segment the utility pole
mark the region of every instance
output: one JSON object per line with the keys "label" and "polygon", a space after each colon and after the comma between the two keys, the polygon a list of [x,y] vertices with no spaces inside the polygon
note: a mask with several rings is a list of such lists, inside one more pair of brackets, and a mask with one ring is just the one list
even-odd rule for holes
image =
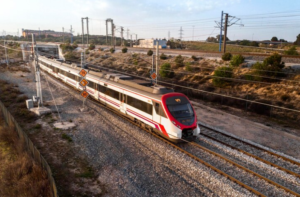
{"label": "utility pole", "polygon": [[226,13],[225,15],[225,19],[224,34],[224,40],[223,53],[227,52],[226,51],[226,42],[227,34],[228,20],[228,13]]}
{"label": "utility pole", "polygon": [[222,10],[221,17],[221,21],[220,26],[221,24],[220,31],[219,46],[219,52],[221,52],[222,44],[222,39],[223,25],[223,12]]}
{"label": "utility pole", "polygon": [[82,17],[81,21],[82,19],[82,45],[84,49],[84,20],[83,22],[84,19]]}
{"label": "utility pole", "polygon": [[136,33],[136,39],[135,43],[137,46],[137,39],[138,35]]}
{"label": "utility pole", "polygon": [[192,37],[193,42],[194,40],[194,26],[192,26],[193,28]]}
{"label": "utility pole", "polygon": [[87,29],[87,44],[89,47],[89,19],[90,18],[86,17]]}
{"label": "utility pole", "polygon": [[[114,29],[114,26],[113,19],[109,18],[107,19],[106,20],[106,45],[108,45],[108,36],[111,35],[111,47],[113,44],[113,37],[114,31],[113,33]],[[112,24],[111,25],[111,34],[108,33],[108,23]]]}
{"label": "utility pole", "polygon": [[73,44],[73,33],[72,24],[71,27],[70,31],[71,35],[71,44]]}
{"label": "utility pole", "polygon": [[158,71],[158,63],[159,59],[158,61],[159,53],[159,46],[158,39],[156,39],[156,85],[157,85]]}
{"label": "utility pole", "polygon": [[63,35],[63,44],[64,42],[64,27],[62,27]]}
{"label": "utility pole", "polygon": [[6,41],[4,39],[4,43],[5,53],[7,68],[9,66],[8,57],[6,45]]}
{"label": "utility pole", "polygon": [[113,24],[112,28],[113,32],[112,30],[112,37],[113,35],[112,39],[113,45],[113,49],[115,50],[116,41],[115,34],[115,28],[116,28],[114,24]]}
{"label": "utility pole", "polygon": [[123,39],[123,35],[124,29],[125,28],[121,27],[121,46],[124,46]]}
{"label": "utility pole", "polygon": [[43,106],[42,90],[41,86],[40,75],[40,70],[39,66],[38,55],[36,49],[36,45],[35,36],[36,35],[32,34],[32,45],[33,49],[34,61],[35,68],[36,74],[35,72],[36,80],[37,96],[38,107]]}
{"label": "utility pole", "polygon": [[132,47],[132,35],[129,36],[131,36],[130,43],[130,47]]}

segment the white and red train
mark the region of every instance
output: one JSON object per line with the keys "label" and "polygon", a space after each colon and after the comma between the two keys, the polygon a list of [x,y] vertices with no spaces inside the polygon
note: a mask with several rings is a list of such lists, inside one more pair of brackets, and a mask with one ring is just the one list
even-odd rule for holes
{"label": "white and red train", "polygon": [[[179,142],[185,140],[191,140],[200,134],[200,129],[197,123],[197,116],[188,98],[184,94],[172,92],[174,90],[161,86],[153,86],[148,81],[134,79],[129,76],[103,71],[97,72],[89,71],[86,78],[89,82],[86,89],[93,98],[117,110],[124,115],[128,116],[138,122],[143,126],[152,130],[164,137],[174,142]],[[81,78],[79,74],[79,68],[40,56],[39,58],[40,68],[66,83],[77,89],[82,90],[82,88],[79,84]]]}

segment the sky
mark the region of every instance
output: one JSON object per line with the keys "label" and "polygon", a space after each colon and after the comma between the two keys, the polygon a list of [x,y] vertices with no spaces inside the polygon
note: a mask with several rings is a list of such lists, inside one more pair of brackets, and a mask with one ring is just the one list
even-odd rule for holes
{"label": "sky", "polygon": [[210,36],[214,37],[220,33],[220,28],[218,28],[216,22],[221,22],[221,12],[228,13],[232,22],[238,21],[228,28],[228,38],[231,40],[240,40],[244,39],[253,40],[270,40],[273,36],[290,41],[295,41],[298,34],[300,34],[300,0],[191,0],[53,0],[49,1],[41,0],[0,0],[1,9],[0,16],[0,35],[7,34],[17,34],[21,35],[22,28],[27,29],[34,29],[62,31],[63,26],[65,31],[70,31],[71,24],[75,35],[81,34],[81,17],[89,17],[89,24],[90,34],[97,35],[105,35],[105,20],[109,18],[113,19],[117,30],[116,35],[120,37],[120,26],[125,27],[124,37],[127,38],[127,31],[129,36],[147,39],[152,38],[168,38],[170,33],[170,37],[180,38],[180,29],[182,26],[182,40],[205,40]]}

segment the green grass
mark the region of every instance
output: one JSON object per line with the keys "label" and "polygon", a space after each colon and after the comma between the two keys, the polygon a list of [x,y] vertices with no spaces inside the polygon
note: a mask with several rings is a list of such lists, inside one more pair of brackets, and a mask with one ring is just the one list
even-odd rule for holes
{"label": "green grass", "polygon": [[72,142],[73,141],[71,137],[68,135],[64,133],[62,133],[62,138],[68,141],[68,142]]}
{"label": "green grass", "polygon": [[81,173],[76,175],[76,177],[86,178],[90,178],[94,177],[94,173],[92,168],[91,167],[87,167],[83,170],[85,171]]}

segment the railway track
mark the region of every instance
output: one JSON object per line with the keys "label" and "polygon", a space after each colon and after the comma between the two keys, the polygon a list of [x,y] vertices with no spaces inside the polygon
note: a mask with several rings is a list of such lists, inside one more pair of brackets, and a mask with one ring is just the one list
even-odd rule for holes
{"label": "railway track", "polygon": [[[240,180],[231,175],[227,172],[219,167],[216,167],[215,163],[213,164],[210,163],[206,161],[192,152],[190,152],[179,146],[169,141],[157,134],[141,126],[142,125],[138,122],[133,121],[129,118],[122,115],[117,111],[111,108],[110,108],[103,104],[90,97],[89,96],[89,101],[96,105],[106,109],[121,117],[132,124],[147,132],[163,141],[165,143],[171,146],[181,152],[189,156],[189,157],[206,166],[220,174],[226,177],[235,183],[250,191],[255,194],[259,196],[268,196],[268,192],[258,190],[249,184],[248,183],[244,183],[243,180]],[[297,193],[289,189],[266,178],[261,176],[250,170],[246,170],[249,174],[253,174],[267,182],[279,188],[284,190],[292,195],[298,196],[300,197],[300,194]],[[223,160],[229,162],[228,159],[212,151],[207,150],[203,147],[198,144],[194,143],[187,143],[195,147],[201,148],[201,149],[206,151],[216,156],[216,155]],[[77,94],[80,92],[71,86],[67,84],[63,83],[68,86],[72,92]],[[243,169],[244,167],[238,164],[233,164],[231,161],[232,165],[239,167]],[[55,78],[47,73],[48,76],[51,76],[51,78],[57,81],[61,82],[61,81]]]}

